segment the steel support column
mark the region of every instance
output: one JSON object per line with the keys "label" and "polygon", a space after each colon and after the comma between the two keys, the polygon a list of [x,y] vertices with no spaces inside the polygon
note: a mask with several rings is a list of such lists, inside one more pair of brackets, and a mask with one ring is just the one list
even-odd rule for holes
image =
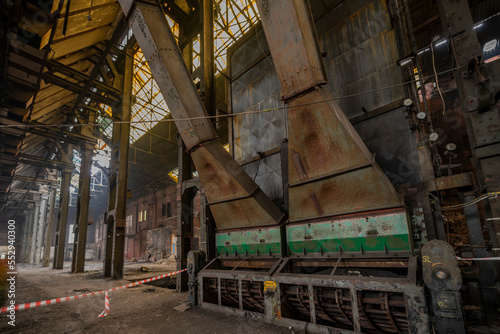
{"label": "steel support column", "polygon": [[25,257],[26,255],[26,251],[27,245],[26,241],[28,237],[28,233],[30,225],[30,211],[25,209],[24,214],[25,219],[23,225],[22,240],[21,249],[20,256],[21,254],[20,261],[24,262]]}
{"label": "steel support column", "polygon": [[[483,310],[486,316],[491,320],[498,319],[498,301],[494,292],[496,288],[495,269],[492,261],[477,261],[477,265],[479,266],[479,284],[481,289],[482,295]],[[474,257],[481,258],[489,257],[491,256],[486,249],[484,237],[481,223],[477,206],[476,204],[465,206],[464,210],[467,221],[467,225],[469,234],[469,239],[473,249],[472,250]],[[476,198],[472,195],[466,195],[463,199],[464,203],[470,203]]]}
{"label": "steel support column", "polygon": [[130,133],[130,123],[128,123],[131,119],[132,95],[133,71],[133,60],[134,54],[133,50],[127,50],[127,54],[123,78],[122,111],[121,119],[124,123],[120,124],[120,143],[118,167],[118,179],[116,201],[116,211],[114,231],[114,237],[113,274],[113,278],[118,279],[123,277],[123,273],[125,244],[126,212],[127,191],[128,179],[128,161]]}
{"label": "steel support column", "polygon": [[45,239],[44,252],[43,256],[42,267],[48,267],[50,259],[50,253],[52,242],[53,229],[54,217],[55,206],[56,194],[56,188],[53,186],[51,186],[49,198],[49,209],[48,213],[46,230]]}
{"label": "steel support column", "polygon": [[128,162],[130,127],[132,99],[133,65],[133,60],[134,54],[133,50],[127,50],[127,54],[123,76],[115,77],[115,84],[123,87],[122,102],[120,106],[113,109],[113,118],[117,121],[124,122],[114,126],[113,131],[111,165],[108,201],[106,249],[104,264],[104,276],[119,279],[123,277],[125,242],[126,212],[127,189],[128,179]]}
{"label": "steel support column", "polygon": [[33,262],[36,265],[40,265],[41,261],[41,257],[43,241],[45,228],[47,209],[48,196],[43,194],[41,198],[42,198],[40,206],[40,212],[39,219],[36,236],[36,241]]}
{"label": "steel support column", "polygon": [[[67,221],[69,208],[70,186],[72,169],[68,168],[63,168],[61,175],[60,201],[57,230],[56,235],[54,256],[53,269],[63,269],[64,264],[67,227]],[[67,152],[63,156],[64,161],[72,161],[73,152],[73,145],[68,143]]]}
{"label": "steel support column", "polygon": [[[177,138],[178,162],[178,167],[179,171],[178,176],[177,196],[178,200],[177,205],[177,246],[176,250],[177,260],[177,269],[180,270],[186,268],[188,252],[192,249],[193,227],[193,199],[194,195],[191,189],[187,189],[183,186],[183,182],[191,179],[193,171],[193,163],[190,155],[187,151],[181,136],[179,134]],[[182,56],[189,72],[191,72],[192,66],[192,43],[190,40],[186,45],[182,51],[181,49]],[[187,291],[188,276],[185,272],[177,276],[177,292]],[[180,27],[180,37],[181,42],[185,37],[186,25]]]}
{"label": "steel support column", "polygon": [[[468,137],[473,155],[473,162],[478,178],[479,190],[487,192],[500,192],[500,178],[498,174],[500,167],[500,117],[494,96],[498,94],[497,84],[500,79],[500,66],[498,61],[486,64],[481,61],[482,55],[482,49],[478,41],[469,5],[467,0],[437,0],[438,9],[445,35],[450,36],[453,52],[452,57],[456,62],[454,76],[456,80],[458,92],[467,129]],[[489,205],[485,205],[485,213],[487,218],[500,217],[500,198],[489,198]],[[491,242],[494,248],[499,248],[500,242],[500,220],[495,220],[493,225],[487,224],[490,231]]]}
{"label": "steel support column", "polygon": [[28,263],[33,264],[34,264],[34,260],[36,249],[36,238],[39,226],[37,225],[39,224],[40,210],[41,200],[35,203],[35,209],[34,216],[33,227],[31,231],[30,246],[30,251],[28,261]]}
{"label": "steel support column", "polygon": [[[203,80],[204,84],[204,103],[207,111],[210,116],[215,116],[215,76],[214,53],[214,11],[213,0],[203,0],[203,70],[204,76]],[[212,120],[212,124],[214,124],[216,120]]]}
{"label": "steel support column", "polygon": [[[177,257],[177,269],[180,270],[186,268],[188,252],[192,249],[193,231],[193,200],[194,196],[193,189],[184,187],[183,181],[184,182],[192,178],[193,169],[192,168],[192,163],[189,155],[186,151],[186,149],[180,136],[178,138],[178,167],[179,171],[178,175],[177,196],[178,200],[177,205]],[[186,272],[177,275],[177,292],[187,291],[188,276]]]}
{"label": "steel support column", "polygon": [[23,262],[28,263],[29,263],[29,256],[31,252],[31,240],[34,223],[34,208],[29,209],[27,224],[25,233],[24,234],[25,237],[23,241],[24,246],[23,251]]}
{"label": "steel support column", "polygon": [[73,251],[72,272],[84,272],[87,235],[87,225],[90,200],[90,194],[91,172],[93,151],[93,147],[87,143],[82,146],[82,156],[80,172],[78,202],[77,214],[75,226],[75,234]]}

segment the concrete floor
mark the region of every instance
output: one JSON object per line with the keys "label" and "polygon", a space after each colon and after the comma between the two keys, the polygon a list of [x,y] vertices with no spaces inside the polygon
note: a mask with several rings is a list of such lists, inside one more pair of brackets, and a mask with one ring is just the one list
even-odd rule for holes
{"label": "concrete floor", "polygon": [[[90,332],[107,333],[200,333],[206,334],[219,333],[251,334],[296,333],[286,328],[263,324],[253,320],[222,313],[211,312],[197,308],[180,311],[173,309],[187,302],[187,293],[177,293],[171,289],[145,285],[110,293],[110,314],[104,318],[97,318],[104,308],[104,295],[16,312],[16,327],[9,326],[7,315],[0,315],[0,333],[86,333]],[[27,265],[18,265],[18,273],[16,281],[16,303],[20,304],[76,295],[90,292],[103,290],[127,284],[131,282],[175,271],[175,263],[158,265],[150,263],[127,263],[125,269],[125,275],[123,280],[102,279],[102,263],[92,262],[87,265],[85,274],[70,274],[70,262],[66,262],[63,270],[54,270]],[[483,326],[467,326],[470,334],[487,333],[500,333],[500,327],[490,324]],[[139,269],[144,265],[153,272],[143,272]]]}
{"label": "concrete floor", "polygon": [[[16,312],[16,327],[12,327],[7,324],[8,320],[5,315],[0,315],[0,333],[85,333],[90,332],[111,333],[224,333],[253,334],[290,333],[288,329],[263,324],[247,319],[236,317],[221,313],[214,313],[199,309],[190,309],[184,312],[173,309],[187,301],[187,293],[177,293],[170,289],[144,285],[110,293],[110,314],[104,318],[97,318],[104,308],[104,295]],[[129,279],[140,277],[151,277],[170,272],[175,270],[175,264],[159,265],[150,263],[136,264],[126,264],[124,280],[102,279],[102,264],[92,263],[86,267],[86,272],[81,274],[70,274],[68,261],[63,270],[54,270],[32,266],[19,265],[16,283],[16,304],[32,302],[74,295],[111,288],[130,283]],[[154,271],[145,274],[140,271],[142,265]]]}

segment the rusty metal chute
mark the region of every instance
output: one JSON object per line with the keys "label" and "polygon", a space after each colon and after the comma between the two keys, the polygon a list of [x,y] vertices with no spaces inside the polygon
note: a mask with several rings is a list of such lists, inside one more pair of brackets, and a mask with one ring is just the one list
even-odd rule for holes
{"label": "rusty metal chute", "polygon": [[333,99],[327,88],[322,87],[327,81],[308,4],[303,0],[287,1],[276,1],[258,0],[257,4],[260,12],[263,26],[280,82],[284,101],[288,107],[289,133],[289,178],[290,204],[289,213],[291,222],[358,212],[403,206],[402,200],[369,151],[345,115]]}
{"label": "rusty metal chute", "polygon": [[284,215],[221,145],[212,126],[207,113],[192,81],[180,51],[159,3],[136,2],[129,0],[121,0],[120,3],[136,38],[147,60],[156,81],[165,99],[188,151],[190,152],[213,213],[218,229],[279,224]]}

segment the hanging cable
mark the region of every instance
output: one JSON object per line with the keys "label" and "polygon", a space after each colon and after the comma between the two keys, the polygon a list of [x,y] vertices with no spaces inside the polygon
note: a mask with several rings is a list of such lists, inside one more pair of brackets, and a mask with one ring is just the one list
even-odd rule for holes
{"label": "hanging cable", "polygon": [[435,65],[435,59],[434,46],[432,42],[431,44],[432,62],[434,74],[436,82],[436,86],[442,101],[443,105],[443,109],[442,113],[444,116],[446,108],[445,101],[440,88],[439,85],[439,81],[438,76]]}
{"label": "hanging cable", "polygon": [[[107,124],[131,124],[154,123],[189,121],[204,119],[210,119],[228,117],[238,117],[253,114],[261,113],[284,110],[323,103],[340,100],[344,99],[373,93],[417,82],[415,80],[411,80],[409,81],[363,92],[335,97],[323,100],[311,102],[293,106],[288,106],[272,108],[260,110],[249,111],[236,114],[223,114],[211,116],[203,116],[187,118],[179,118],[175,119],[171,118],[166,118],[159,120],[154,120],[146,121],[148,120],[132,121],[117,121]],[[0,124],[0,128],[50,128],[69,127],[99,126],[103,125],[99,123],[85,124],[27,124],[24,123],[20,124]],[[454,71],[465,66],[461,66],[443,71],[437,74],[442,74]]]}
{"label": "hanging cable", "polygon": [[500,192],[492,192],[483,195],[471,201],[466,203],[460,204],[444,207],[436,208],[435,211],[444,211],[449,210],[460,209],[477,203],[490,198],[497,198],[500,193]]}

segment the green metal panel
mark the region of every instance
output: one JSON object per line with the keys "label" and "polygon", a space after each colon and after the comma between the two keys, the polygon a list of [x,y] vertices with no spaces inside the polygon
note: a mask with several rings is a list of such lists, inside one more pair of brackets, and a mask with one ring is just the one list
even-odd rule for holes
{"label": "green metal panel", "polygon": [[231,257],[240,256],[244,257],[253,256],[281,256],[281,234],[280,227],[271,227],[273,228],[251,229],[240,231],[235,231],[216,234],[216,244],[218,255]]}
{"label": "green metal panel", "polygon": [[411,251],[412,247],[407,215],[403,209],[386,211],[381,214],[359,215],[313,223],[296,224],[287,226],[286,231],[287,243],[289,250],[289,255],[297,255],[301,256],[314,254],[337,253],[341,252],[346,253],[350,252],[361,253],[378,252]]}

